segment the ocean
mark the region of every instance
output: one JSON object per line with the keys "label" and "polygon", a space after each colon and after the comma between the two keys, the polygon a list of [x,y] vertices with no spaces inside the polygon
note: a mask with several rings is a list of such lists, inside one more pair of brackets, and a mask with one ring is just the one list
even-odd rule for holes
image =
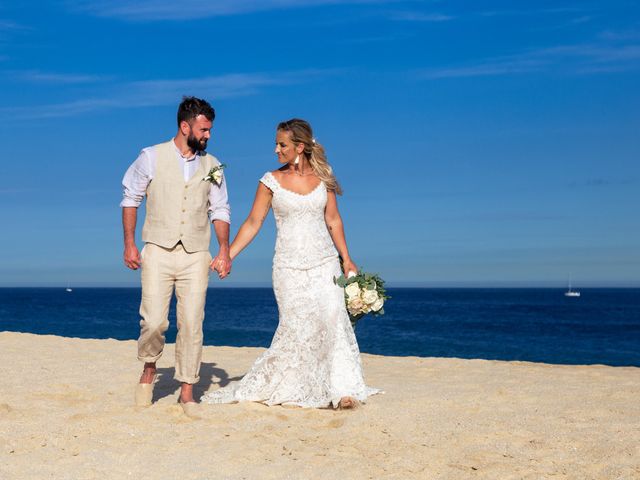
{"label": "ocean", "polygon": [[[356,335],[362,352],[382,355],[468,358],[529,361],[559,364],[603,364],[615,366],[640,366],[640,289],[583,289],[581,298],[566,298],[560,289],[414,289],[391,288],[387,291],[392,297],[385,306],[386,315],[379,317],[366,317],[357,324]],[[138,335],[140,290],[136,288],[77,288],[67,293],[64,288],[1,288],[0,293],[0,330],[88,338],[136,339]],[[253,346],[268,347],[277,325],[277,308],[271,288],[225,288],[208,290],[204,330],[204,345]],[[175,300],[170,311],[171,326],[167,334],[167,342],[175,342]]]}

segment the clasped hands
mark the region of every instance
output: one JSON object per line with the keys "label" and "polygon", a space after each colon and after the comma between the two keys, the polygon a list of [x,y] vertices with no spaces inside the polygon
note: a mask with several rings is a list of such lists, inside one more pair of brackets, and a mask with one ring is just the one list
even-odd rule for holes
{"label": "clasped hands", "polygon": [[228,250],[220,250],[217,256],[213,258],[210,264],[211,270],[217,272],[220,279],[223,279],[230,274],[232,265],[232,261],[229,254]]}
{"label": "clasped hands", "polygon": [[[217,272],[220,279],[222,279],[229,275],[231,271],[232,262],[228,250],[223,250],[221,249],[216,257],[212,259],[210,266],[211,270]],[[125,245],[124,262],[127,267],[133,270],[137,270],[141,265],[141,258],[140,253],[135,244]]]}

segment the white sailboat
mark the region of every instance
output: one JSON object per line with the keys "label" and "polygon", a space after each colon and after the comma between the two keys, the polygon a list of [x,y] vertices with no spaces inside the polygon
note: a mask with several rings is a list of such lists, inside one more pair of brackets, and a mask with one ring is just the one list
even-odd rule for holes
{"label": "white sailboat", "polygon": [[73,291],[71,287],[70,289],[69,283],[67,283],[66,292],[71,292]]}
{"label": "white sailboat", "polygon": [[572,290],[571,283],[571,279],[569,279],[568,286],[568,290],[564,293],[565,297],[580,297],[580,292],[575,290]]}

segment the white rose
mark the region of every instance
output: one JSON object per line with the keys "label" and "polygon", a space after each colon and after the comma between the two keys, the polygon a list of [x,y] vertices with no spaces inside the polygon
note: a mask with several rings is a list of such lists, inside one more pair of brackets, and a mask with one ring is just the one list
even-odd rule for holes
{"label": "white rose", "polygon": [[345,292],[347,295],[349,299],[353,299],[359,297],[360,293],[360,289],[358,284],[355,282],[350,284],[345,287]]}
{"label": "white rose", "polygon": [[378,299],[378,295],[376,290],[371,290],[365,289],[363,294],[362,296],[362,300],[368,305],[370,305],[374,303]]}
{"label": "white rose", "polygon": [[349,312],[350,313],[355,316],[361,313],[362,313],[362,309],[364,305],[360,298],[356,297],[349,301],[347,308],[348,308]]}
{"label": "white rose", "polygon": [[222,177],[222,172],[219,168],[219,170],[217,170],[213,173],[213,177],[216,183],[219,184],[221,183]]}
{"label": "white rose", "polygon": [[382,298],[378,298],[371,306],[372,311],[376,312],[380,310],[384,304],[384,300]]}

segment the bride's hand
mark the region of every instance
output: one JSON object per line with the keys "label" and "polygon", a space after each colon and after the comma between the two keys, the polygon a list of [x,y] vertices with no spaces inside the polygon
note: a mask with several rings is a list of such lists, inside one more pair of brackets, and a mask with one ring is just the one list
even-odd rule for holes
{"label": "bride's hand", "polygon": [[220,279],[223,279],[230,274],[232,263],[231,259],[229,255],[228,251],[219,250],[221,251],[218,254],[211,262],[210,267],[218,273]]}
{"label": "bride's hand", "polygon": [[354,272],[356,275],[358,272],[358,267],[350,260],[352,259],[344,259],[343,262],[343,271],[345,276],[348,277],[348,276],[350,272]]}

